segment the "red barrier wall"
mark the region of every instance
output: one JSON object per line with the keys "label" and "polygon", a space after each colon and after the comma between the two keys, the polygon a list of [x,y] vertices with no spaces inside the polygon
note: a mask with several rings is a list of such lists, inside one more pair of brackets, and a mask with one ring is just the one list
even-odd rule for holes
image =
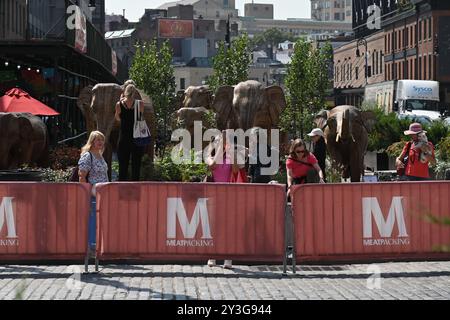
{"label": "red barrier wall", "polygon": [[425,183],[388,183],[366,184],[311,185],[295,187],[293,191],[293,210],[297,259],[302,260],[369,260],[381,258],[413,258],[450,257],[450,255],[437,254],[432,250],[435,245],[450,245],[450,227],[435,225],[424,220],[424,215],[429,214],[439,217],[450,217],[450,182],[427,182]]}
{"label": "red barrier wall", "polygon": [[18,260],[74,259],[83,258],[87,248],[87,231],[88,215],[90,207],[90,185],[70,184],[19,183],[7,182],[0,184],[0,261],[11,260],[20,261]]}
{"label": "red barrier wall", "polygon": [[103,184],[97,187],[97,206],[98,216],[97,225],[98,251],[101,259],[127,258],[136,259],[182,260],[187,259],[202,260],[211,258],[224,259],[239,259],[243,261],[282,261],[284,250],[284,219],[285,197],[284,187],[279,185],[221,184],[194,184],[168,183],[116,184]]}

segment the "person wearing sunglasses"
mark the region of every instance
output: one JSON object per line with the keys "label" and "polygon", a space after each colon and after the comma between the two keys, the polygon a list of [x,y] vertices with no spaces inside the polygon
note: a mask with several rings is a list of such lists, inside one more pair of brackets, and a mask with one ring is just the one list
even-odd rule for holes
{"label": "person wearing sunglasses", "polygon": [[286,162],[288,189],[288,196],[290,192],[292,185],[308,183],[325,183],[323,173],[315,156],[306,149],[306,145],[304,141],[300,139],[297,139],[292,142],[289,153],[289,157]]}

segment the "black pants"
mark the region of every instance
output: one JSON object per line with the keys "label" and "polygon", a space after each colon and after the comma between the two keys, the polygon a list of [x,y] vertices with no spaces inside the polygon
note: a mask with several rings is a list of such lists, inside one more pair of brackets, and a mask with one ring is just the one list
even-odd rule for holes
{"label": "black pants", "polygon": [[140,181],[140,174],[141,162],[144,152],[144,148],[136,146],[133,141],[122,139],[119,141],[118,148],[119,170],[119,181],[130,181],[128,178],[128,172],[130,157],[131,155],[132,177],[132,181]]}

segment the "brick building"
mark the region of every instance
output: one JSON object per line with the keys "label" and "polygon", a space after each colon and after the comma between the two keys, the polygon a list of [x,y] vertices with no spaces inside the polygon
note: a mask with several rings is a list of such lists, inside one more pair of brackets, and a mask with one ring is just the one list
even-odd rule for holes
{"label": "brick building", "polygon": [[[434,80],[440,82],[440,93],[441,103],[450,103],[450,55],[447,49],[450,44],[448,36],[450,32],[450,2],[430,0],[412,0],[404,2],[400,5],[392,1],[384,0],[374,1],[381,9],[381,30],[367,28],[368,15],[363,13],[367,12],[367,8],[373,1],[365,0],[354,0],[354,15],[353,26],[357,39],[334,52],[336,103],[361,105],[365,96],[385,107],[391,112],[395,91],[395,82],[402,79],[423,80]],[[358,48],[360,55],[356,56]],[[367,53],[365,43],[367,41]]]}

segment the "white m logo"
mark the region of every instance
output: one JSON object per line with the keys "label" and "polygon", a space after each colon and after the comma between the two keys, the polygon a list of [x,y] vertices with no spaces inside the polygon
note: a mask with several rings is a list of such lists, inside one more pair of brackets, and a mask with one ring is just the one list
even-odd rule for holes
{"label": "white m logo", "polygon": [[192,239],[194,238],[201,219],[202,231],[202,239],[212,239],[210,228],[208,211],[207,208],[207,198],[202,198],[198,199],[193,216],[190,222],[187,217],[185,208],[181,198],[167,198],[167,239],[176,239],[176,216],[178,218],[183,234],[186,239]]}
{"label": "white m logo", "polygon": [[364,238],[373,238],[372,227],[372,213],[381,237],[386,238],[392,237],[392,234],[395,221],[397,221],[398,229],[399,233],[398,237],[408,237],[404,216],[402,201],[402,197],[393,197],[387,220],[385,220],[377,199],[373,197],[362,199],[363,213],[363,230]]}
{"label": "white m logo", "polygon": [[4,197],[1,203],[0,204],[0,233],[2,230],[4,225],[5,219],[8,233],[7,234],[7,238],[17,238],[17,236],[15,226],[14,216],[12,204],[12,200],[15,198],[9,197]]}

